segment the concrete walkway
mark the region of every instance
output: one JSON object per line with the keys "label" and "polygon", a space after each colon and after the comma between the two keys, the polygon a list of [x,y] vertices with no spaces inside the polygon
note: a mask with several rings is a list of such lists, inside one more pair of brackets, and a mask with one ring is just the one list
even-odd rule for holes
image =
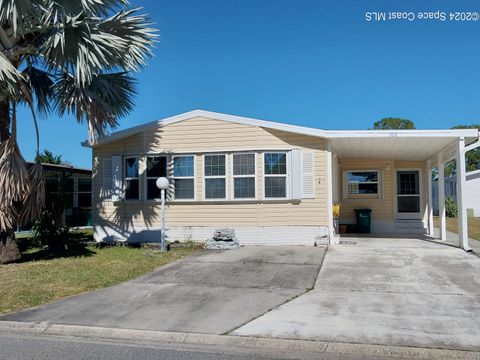
{"label": "concrete walkway", "polygon": [[233,335],[270,337],[385,345],[480,350],[480,258],[454,247],[422,240],[395,238],[342,238],[344,244],[329,247],[322,268],[313,290],[275,309],[232,332]]}
{"label": "concrete walkway", "polygon": [[255,318],[312,288],[315,282],[324,256],[325,248],[305,247],[246,247],[235,250],[211,252],[201,256],[186,258],[161,268],[140,278],[113,287],[79,295],[47,305],[12,314],[1,316],[0,320],[31,322],[45,321],[49,324],[61,324],[131,329],[220,334],[227,332]]}
{"label": "concrete walkway", "polygon": [[[458,238],[458,234],[450,231],[447,231],[446,243],[454,246],[458,246],[459,242]],[[472,250],[476,255],[480,256],[480,241],[470,238],[469,240],[469,244],[472,249]],[[435,237],[439,238],[439,228],[434,228],[434,233]]]}

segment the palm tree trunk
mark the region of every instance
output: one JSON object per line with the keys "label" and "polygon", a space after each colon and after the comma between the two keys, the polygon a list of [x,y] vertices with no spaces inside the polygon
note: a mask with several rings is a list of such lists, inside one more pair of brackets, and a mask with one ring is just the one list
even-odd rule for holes
{"label": "palm tree trunk", "polygon": [[[9,229],[6,231],[0,231],[0,263],[6,263],[16,261],[20,259],[21,255],[17,244],[15,238],[14,229]],[[0,142],[7,140],[10,136],[10,121],[11,121],[8,101],[0,101]]]}

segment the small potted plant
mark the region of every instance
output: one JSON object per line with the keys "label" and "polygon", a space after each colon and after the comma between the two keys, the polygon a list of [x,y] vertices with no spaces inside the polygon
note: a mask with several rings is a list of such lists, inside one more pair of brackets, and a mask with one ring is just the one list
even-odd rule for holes
{"label": "small potted plant", "polygon": [[333,218],[335,233],[339,234],[339,224],[340,208],[340,204],[337,202],[333,204]]}

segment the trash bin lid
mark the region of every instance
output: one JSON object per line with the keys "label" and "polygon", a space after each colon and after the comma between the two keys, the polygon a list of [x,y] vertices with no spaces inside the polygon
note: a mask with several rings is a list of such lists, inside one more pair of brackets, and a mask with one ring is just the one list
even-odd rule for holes
{"label": "trash bin lid", "polygon": [[360,212],[371,212],[372,210],[373,209],[365,208],[362,208],[358,209],[354,209],[355,211]]}

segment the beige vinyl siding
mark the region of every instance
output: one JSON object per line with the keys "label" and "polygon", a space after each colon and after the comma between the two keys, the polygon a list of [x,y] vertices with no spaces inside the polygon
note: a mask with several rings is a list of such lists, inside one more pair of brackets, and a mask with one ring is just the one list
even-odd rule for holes
{"label": "beige vinyl siding", "polygon": [[[368,208],[372,209],[372,220],[395,220],[395,200],[396,192],[395,185],[396,183],[395,178],[397,169],[419,169],[423,172],[426,163],[419,161],[407,161],[389,160],[367,159],[339,159],[340,183],[341,181],[340,192],[340,201],[341,209],[340,222],[346,222],[350,223],[355,221],[355,208]],[[369,195],[358,195],[353,198],[345,198],[343,180],[344,182],[343,172],[351,170],[377,170],[381,172],[380,197]],[[425,176],[423,176],[423,193],[425,198],[426,185]],[[423,199],[422,206],[426,203]]]}
{"label": "beige vinyl siding", "polygon": [[[326,144],[322,139],[252,126],[202,118],[194,118],[162,127],[154,131],[147,131],[116,142],[96,147],[93,151],[95,176],[93,181],[94,221],[96,225],[115,226],[156,227],[160,225],[160,207],[158,203],[147,201],[141,201],[117,203],[102,200],[100,196],[101,190],[102,158],[118,155],[174,154],[195,154],[195,202],[170,202],[167,207],[167,221],[170,226],[283,226],[291,225],[314,226],[327,225],[327,201]],[[271,150],[290,150],[294,148],[304,148],[315,152],[315,199],[303,199],[299,202],[263,200],[263,152]],[[233,199],[233,181],[231,173],[232,153],[245,151],[256,152],[256,192],[257,200],[245,202],[239,201],[214,202],[204,201],[203,155],[214,152],[225,153],[227,157],[227,193]],[[145,199],[145,163],[141,157],[140,168],[140,189],[141,199]]]}

